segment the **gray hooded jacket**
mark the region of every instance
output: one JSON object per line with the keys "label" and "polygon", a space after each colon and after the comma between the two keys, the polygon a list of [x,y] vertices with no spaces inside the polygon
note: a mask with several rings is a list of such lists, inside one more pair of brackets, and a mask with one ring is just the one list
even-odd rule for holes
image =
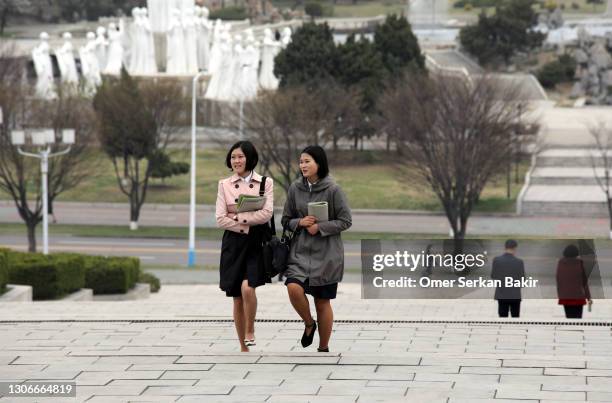
{"label": "gray hooded jacket", "polygon": [[309,286],[320,286],[340,282],[343,276],[344,268],[344,249],[340,234],[352,225],[351,212],[344,193],[329,175],[315,184],[310,190],[305,178],[300,178],[291,184],[284,207],[282,221],[292,232],[297,230],[300,219],[308,215],[308,202],[328,201],[328,222],[319,222],[319,232],[315,235],[310,235],[305,228],[300,228],[298,233],[293,239],[288,260],[288,268],[285,274],[287,278],[295,278],[303,282],[309,278]]}

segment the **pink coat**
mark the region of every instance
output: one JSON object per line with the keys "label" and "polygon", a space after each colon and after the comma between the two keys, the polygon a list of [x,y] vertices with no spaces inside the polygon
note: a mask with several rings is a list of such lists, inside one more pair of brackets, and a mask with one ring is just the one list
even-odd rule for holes
{"label": "pink coat", "polygon": [[253,173],[250,183],[246,183],[241,179],[239,175],[235,174],[228,178],[219,181],[217,198],[216,203],[216,221],[218,227],[234,232],[248,234],[250,226],[264,224],[271,220],[273,212],[273,182],[271,178],[267,176],[264,195],[266,199],[265,205],[261,210],[250,212],[237,213],[237,204],[238,198],[241,194],[252,195],[258,195],[262,176],[254,172]]}

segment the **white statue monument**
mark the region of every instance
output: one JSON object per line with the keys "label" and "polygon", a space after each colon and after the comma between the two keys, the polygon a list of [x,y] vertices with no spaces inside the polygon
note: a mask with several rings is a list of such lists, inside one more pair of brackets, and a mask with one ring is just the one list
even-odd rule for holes
{"label": "white statue monument", "polygon": [[172,17],[167,35],[167,65],[166,73],[177,75],[185,74],[186,70],[186,58],[184,53],[185,49],[184,43],[185,43],[183,27],[181,20],[181,13],[179,9],[174,9],[172,12]]}
{"label": "white statue monument", "polygon": [[184,40],[186,73],[192,75],[196,74],[198,71],[198,54],[197,35],[198,31],[197,22],[194,16],[194,8],[185,10],[183,16]]}
{"label": "white statue monument", "polygon": [[76,87],[78,84],[79,79],[75,59],[74,60],[73,46],[71,42],[73,36],[68,32],[63,33],[64,44],[58,49],[55,52],[60,73],[62,83],[72,85]]}
{"label": "white statue monument", "polygon": [[219,46],[219,61],[218,70],[214,73],[213,73],[204,98],[215,100],[220,100],[224,99],[224,95],[221,93],[222,89],[222,85],[224,81],[233,79],[229,76],[229,72],[232,61],[232,49],[231,36],[223,30],[219,34],[218,38]]}
{"label": "white statue monument", "polygon": [[171,0],[147,0],[147,5],[152,31],[155,33],[166,33],[170,27],[172,9],[176,7]]}
{"label": "white statue monument", "polygon": [[140,29],[141,38],[139,38],[138,45],[142,47],[142,63],[140,71],[141,74],[150,75],[157,73],[157,66],[155,56],[155,47],[153,33],[148,15],[148,11],[145,7],[140,9],[141,31]]}
{"label": "white statue monument", "polygon": [[52,64],[49,52],[49,45],[48,41],[49,37],[47,33],[44,32],[39,35],[41,41],[32,51],[32,56],[37,77],[36,92],[37,96],[44,99],[52,99],[56,97],[53,73]]}
{"label": "white statue monument", "polygon": [[122,33],[117,27],[115,23],[110,23],[109,26],[108,33],[110,45],[108,51],[108,60],[105,68],[103,72],[106,74],[119,75],[123,64],[123,60]]}
{"label": "white statue monument", "polygon": [[101,68],[106,66],[107,62],[107,58],[108,48],[109,43],[106,37],[106,28],[99,26],[96,31],[97,35],[96,40],[96,57],[97,55],[99,65]]}
{"label": "white statue monument", "polygon": [[200,70],[209,71],[210,53],[210,47],[212,31],[213,27],[211,22],[208,18],[209,14],[209,10],[205,7],[196,7],[196,17],[198,32],[197,36],[198,58],[198,66]]}
{"label": "white statue monument", "polygon": [[256,98],[259,86],[258,83],[258,73],[260,58],[260,54],[259,43],[256,42],[254,37],[252,35],[247,38],[247,45],[243,54],[243,60],[241,80],[240,83],[242,95],[242,99],[246,101],[252,100]]}
{"label": "white statue monument", "polygon": [[81,62],[81,67],[84,84],[85,93],[90,96],[94,95],[97,88],[101,83],[100,67],[95,53],[96,47],[96,35],[92,32],[87,32],[87,43],[79,49],[79,55]]}
{"label": "white statue monument", "polygon": [[259,76],[259,83],[262,89],[274,91],[279,87],[279,80],[274,74],[274,60],[280,51],[281,49],[281,44],[275,40],[271,29],[265,27],[264,32],[264,40],[263,38],[261,69]]}
{"label": "white statue monument", "polygon": [[217,19],[214,24],[213,29],[212,43],[210,51],[210,57],[208,69],[209,74],[214,75],[219,69],[221,62],[221,48],[220,48],[222,40],[223,25],[221,20]]}
{"label": "white statue monument", "polygon": [[290,27],[285,27],[282,32],[281,37],[281,43],[283,48],[287,47],[291,41],[292,32]]}

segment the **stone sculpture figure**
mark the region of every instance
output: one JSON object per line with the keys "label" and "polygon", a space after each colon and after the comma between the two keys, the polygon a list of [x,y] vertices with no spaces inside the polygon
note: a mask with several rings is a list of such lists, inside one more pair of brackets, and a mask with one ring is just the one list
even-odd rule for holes
{"label": "stone sculpture figure", "polygon": [[77,86],[79,79],[75,59],[74,60],[73,46],[71,42],[73,36],[68,32],[63,33],[64,44],[55,52],[61,77],[62,83]]}
{"label": "stone sculpture figure", "polygon": [[274,60],[280,51],[281,49],[281,44],[275,40],[272,32],[268,27],[264,31],[264,35],[261,58],[261,68],[259,78],[259,83],[262,89],[275,91],[279,85],[279,80],[274,74]]}
{"label": "stone sculpture figure", "polygon": [[209,10],[205,7],[196,7],[197,13],[197,20],[198,33],[197,37],[198,55],[198,66],[200,70],[207,71],[209,70],[210,54],[210,47],[212,28],[212,23],[208,20]]}
{"label": "stone sculpture figure", "polygon": [[217,19],[214,24],[213,28],[213,32],[212,43],[210,51],[210,58],[209,62],[208,69],[209,74],[214,75],[218,70],[220,66],[221,62],[221,47],[223,26],[221,20]]}
{"label": "stone sculpture figure", "polygon": [[183,26],[184,30],[184,49],[186,72],[188,74],[196,74],[198,71],[198,64],[197,27],[197,23],[194,14],[194,8],[185,10],[184,15],[184,22]]}
{"label": "stone sculpture figure", "polygon": [[79,55],[81,62],[82,77],[84,81],[84,90],[86,95],[90,96],[94,95],[97,88],[102,82],[100,73],[100,69],[95,51],[96,49],[96,41],[95,43],[96,35],[92,32],[88,32],[86,37],[87,39],[87,43],[79,49]]}
{"label": "stone sculpture figure", "polygon": [[32,56],[37,77],[36,92],[37,96],[43,99],[52,99],[56,97],[52,65],[49,50],[49,44],[48,42],[49,36],[46,32],[42,32],[39,37],[41,42],[32,50]]}
{"label": "stone sculpture figure", "polygon": [[181,14],[179,9],[174,9],[172,12],[172,17],[169,30],[167,34],[167,73],[178,75],[185,74],[186,70],[186,60],[184,52],[185,47],[184,44],[184,37],[183,26],[181,20]]}
{"label": "stone sculpture figure", "polygon": [[108,50],[109,43],[106,37],[106,28],[99,26],[96,31],[97,35],[96,40],[96,48],[95,52],[98,59],[98,63],[101,68],[106,66],[107,62],[107,58]]}
{"label": "stone sculpture figure", "polygon": [[157,67],[155,55],[155,46],[153,32],[148,15],[148,11],[145,7],[140,10],[141,23],[142,27],[141,32],[141,36],[139,43],[142,47],[142,65],[141,74],[150,75],[157,73]]}
{"label": "stone sculpture figure", "polygon": [[104,72],[105,74],[118,75],[120,74],[123,63],[122,33],[117,27],[115,23],[110,23],[108,31],[109,41],[110,43],[108,53],[108,60]]}

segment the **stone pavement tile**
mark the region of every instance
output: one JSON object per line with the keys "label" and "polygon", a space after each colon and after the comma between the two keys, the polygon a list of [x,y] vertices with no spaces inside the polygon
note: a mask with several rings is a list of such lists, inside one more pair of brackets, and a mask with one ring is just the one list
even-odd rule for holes
{"label": "stone pavement tile", "polygon": [[611,402],[612,400],[612,392],[587,392],[587,400],[590,402]]}
{"label": "stone pavement tile", "polygon": [[586,364],[584,360],[582,361],[571,361],[562,359],[558,360],[548,360],[524,359],[503,359],[502,367],[537,367],[572,368],[586,368]]}
{"label": "stone pavement tile", "polygon": [[453,388],[453,381],[445,381],[441,382],[433,381],[400,381],[372,380],[368,380],[366,386],[379,387],[395,387],[399,385],[403,387],[411,388],[419,388],[441,390],[449,390]]}
{"label": "stone pavement tile", "polygon": [[455,358],[447,357],[443,355],[440,356],[432,355],[422,357],[420,365],[448,365],[471,366],[481,366],[500,367],[502,363],[501,359],[474,358]]}
{"label": "stone pavement tile", "polygon": [[[273,377],[268,379],[264,378],[233,378],[228,376],[224,379],[200,379],[196,381],[195,386],[217,385],[232,386],[279,386],[287,381],[285,379],[275,378]],[[303,384],[304,382],[302,379],[301,381]]]}
{"label": "stone pavement tile", "polygon": [[[492,374],[508,374],[531,375],[542,375],[544,370],[543,368],[529,368],[497,367],[483,367],[461,366],[459,373],[470,374],[485,374],[483,375]],[[558,374],[561,375],[566,375],[564,374]]]}
{"label": "stone pavement tile", "polygon": [[190,395],[186,396],[182,396],[177,399],[177,402],[184,403],[255,403],[266,402],[269,396],[242,396],[220,395]]}
{"label": "stone pavement tile", "polygon": [[138,364],[128,365],[127,371],[175,371],[179,370],[192,371],[206,371],[211,369],[215,364],[210,363],[208,364],[143,364]]}
{"label": "stone pavement tile", "polygon": [[337,364],[341,358],[337,355],[329,356],[325,355],[313,356],[288,356],[264,356],[256,362],[259,364],[327,364]]}
{"label": "stone pavement tile", "polygon": [[158,402],[162,403],[167,402],[174,402],[181,396],[132,396],[126,395],[124,396],[93,396],[91,399],[87,400],[87,403],[124,403],[128,402],[130,403],[143,402],[141,403],[150,402]]}
{"label": "stone pavement tile", "polygon": [[[213,379],[217,379],[213,372],[206,370],[207,371],[191,370],[175,370],[171,371],[165,371],[159,379],[190,379],[194,380],[201,379],[205,377],[212,377]],[[246,374],[246,370],[244,371],[237,371],[231,373],[234,375],[244,376]],[[217,377],[224,377],[228,375],[229,371],[219,371],[221,372]]]}
{"label": "stone pavement tile", "polygon": [[[335,403],[353,403],[358,400],[358,395],[340,396],[307,396],[307,400],[304,396],[298,396],[292,395],[286,394],[288,395],[274,395],[270,397],[271,398],[265,401],[268,403]],[[372,402],[375,400],[363,400],[368,402]]]}
{"label": "stone pavement tile", "polygon": [[79,374],[76,380],[79,385],[105,385],[116,379],[135,379],[146,380],[159,379],[163,373],[163,371],[123,371],[119,372],[83,372]]}
{"label": "stone pavement tile", "polygon": [[302,382],[289,385],[282,384],[277,386],[250,385],[248,386],[236,386],[231,389],[231,395],[313,395],[317,394],[321,387],[315,382],[313,383]]}
{"label": "stone pavement tile", "polygon": [[5,365],[13,363],[17,358],[18,360],[19,355],[15,354],[13,355],[0,355],[0,365]]}
{"label": "stone pavement tile", "polygon": [[460,389],[442,390],[432,390],[424,388],[409,388],[405,396],[411,401],[428,399],[434,401],[455,397],[459,398],[495,398],[495,390]]}
{"label": "stone pavement tile", "polygon": [[586,368],[591,369],[612,369],[612,360],[607,360],[603,361],[599,360],[595,361],[588,360],[587,363]]}
{"label": "stone pavement tile", "polygon": [[562,375],[581,376],[596,377],[600,376],[605,377],[612,377],[612,369],[579,369],[557,368],[544,368],[544,375]]}
{"label": "stone pavement tile", "polygon": [[500,377],[500,384],[510,383],[515,384],[530,384],[528,383],[544,385],[585,385],[587,384],[585,376],[557,376],[535,375],[527,375],[505,374]]}
{"label": "stone pavement tile", "polygon": [[501,399],[476,399],[472,398],[468,399],[464,398],[450,398],[447,403],[538,403],[538,400],[531,400]]}
{"label": "stone pavement tile", "polygon": [[483,375],[461,374],[448,374],[426,373],[416,373],[414,380],[417,381],[449,381],[467,383],[493,383],[498,381],[500,375]]}
{"label": "stone pavement tile", "polygon": [[224,385],[209,385],[211,386],[202,385],[200,386],[157,386],[147,387],[146,390],[141,394],[144,396],[152,395],[153,396],[170,396],[205,395],[225,395],[229,394],[233,387]]}
{"label": "stone pavement tile", "polygon": [[180,356],[161,356],[149,355],[129,356],[131,355],[119,356],[110,355],[108,356],[102,356],[97,359],[96,364],[171,364],[175,362]]}
{"label": "stone pavement tile", "polygon": [[405,394],[407,387],[400,383],[392,386],[374,386],[370,387],[366,386],[367,380],[338,380],[334,381],[332,380],[318,383],[321,387],[318,393],[320,395],[352,395],[357,394],[361,395],[367,392],[380,392],[380,394]]}
{"label": "stone pavement tile", "polygon": [[411,356],[403,354],[403,355],[398,354],[389,356],[390,355],[350,355],[342,354],[340,358],[339,364],[343,365],[354,364],[363,364],[386,365],[419,365],[421,360],[421,356]]}
{"label": "stone pavement tile", "polygon": [[46,366],[45,370],[74,370],[94,372],[101,372],[99,371],[108,372],[116,372],[125,371],[130,368],[130,364],[101,364],[99,365],[94,363],[92,364],[77,364],[68,362],[64,364],[60,363],[54,363]]}
{"label": "stone pavement tile", "polygon": [[76,391],[77,393],[77,397],[81,396],[94,395],[106,396],[119,395],[141,395],[144,390],[145,390],[146,386],[136,385],[113,386],[91,385],[77,385]]}
{"label": "stone pavement tile", "polygon": [[39,354],[33,355],[30,354],[26,355],[20,355],[18,359],[12,362],[12,364],[45,364],[62,363],[79,365],[83,364],[85,365],[92,364],[98,360],[98,357],[79,357],[67,356],[65,351],[58,354],[50,355]]}
{"label": "stone pavement tile", "polygon": [[249,363],[256,363],[260,358],[260,354],[254,355],[249,354],[251,353],[247,353],[243,355],[211,355],[185,356],[181,356],[176,362],[176,364],[195,364],[218,363],[232,363],[236,364]]}
{"label": "stone pavement tile", "polygon": [[498,389],[495,398],[514,399],[535,399],[540,400],[563,401],[571,400],[582,401],[586,400],[586,392],[557,392],[543,391],[525,390],[509,388],[505,388],[501,389]]}
{"label": "stone pavement tile", "polygon": [[500,390],[505,388],[514,389],[526,390],[533,391],[540,391],[543,387],[539,384],[532,383],[516,384],[507,383],[505,384],[501,384],[497,382],[476,382],[470,381],[466,382],[462,381],[457,381],[453,383],[455,388],[470,389]]}
{"label": "stone pavement tile", "polygon": [[198,381],[191,379],[115,379],[108,383],[107,386],[125,386],[132,385],[153,386],[193,386]]}
{"label": "stone pavement tile", "polygon": [[454,365],[440,366],[410,366],[388,365],[381,365],[377,368],[376,372],[381,374],[396,373],[401,373],[405,374],[410,373],[414,374],[419,373],[428,373],[451,374],[459,374],[459,366]]}

